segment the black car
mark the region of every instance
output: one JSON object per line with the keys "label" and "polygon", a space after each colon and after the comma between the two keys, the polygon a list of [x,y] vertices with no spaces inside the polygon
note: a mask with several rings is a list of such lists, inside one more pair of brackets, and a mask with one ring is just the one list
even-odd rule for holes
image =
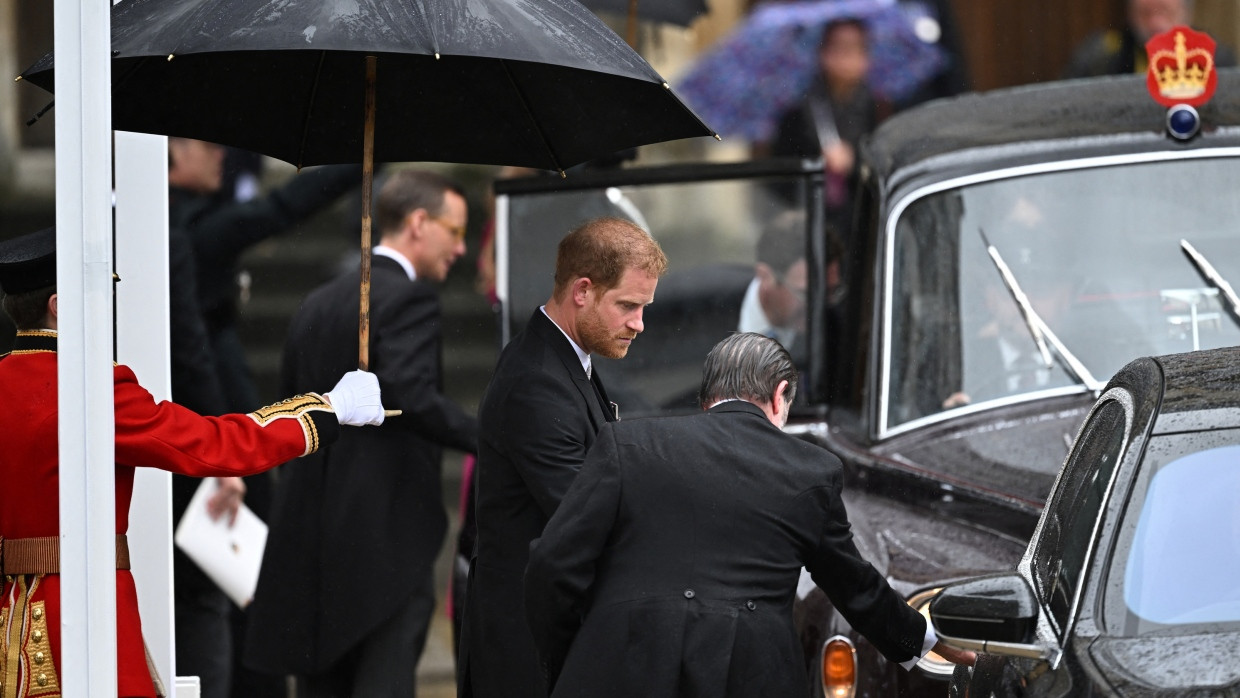
{"label": "black car", "polygon": [[[600,214],[626,216],[653,231],[671,261],[628,359],[596,363],[624,417],[691,411],[706,350],[730,331],[760,328],[749,319],[761,280],[757,265],[766,233],[793,220],[806,267],[802,286],[777,276],[787,297],[803,302],[784,339],[803,371],[789,431],[833,451],[845,463],[845,501],[859,550],[922,612],[944,584],[1012,568],[1021,557],[1075,434],[1109,378],[1134,358],[1240,344],[1226,292],[1202,273],[1240,278],[1240,72],[1223,71],[1213,100],[1199,108],[1199,132],[1185,139],[1168,133],[1168,112],[1149,97],[1143,77],[1127,76],[1046,84],[936,101],[892,117],[862,146],[857,226],[833,238],[823,220],[821,163],[793,161],[627,168],[505,181],[497,185],[498,286],[506,341],[549,296],[556,243],[575,223]],[[807,578],[794,611],[808,664],[823,680],[814,690],[830,696],[944,695],[954,667],[931,654],[910,673],[884,660],[837,612]]]}
{"label": "black car", "polygon": [[[1199,109],[1200,132],[1185,139],[1168,131],[1168,110],[1149,97],[1143,77],[1129,76],[1051,83],[937,101],[887,120],[862,149],[861,236],[851,250],[839,332],[827,340],[826,419],[800,427],[846,462],[848,505],[856,539],[875,564],[922,612],[941,585],[963,577],[1013,569],[1032,533],[1044,501],[1086,414],[1110,377],[1134,358],[1240,344],[1234,309],[1217,279],[1240,279],[1240,235],[1236,234],[1240,179],[1240,73],[1223,71],[1215,98]],[[798,610],[809,661],[817,663],[837,634],[856,645],[855,695],[942,695],[954,667],[930,655],[911,673],[890,665],[840,619],[820,591],[809,589]]]}
{"label": "black car", "polygon": [[1240,694],[1240,670],[1235,661],[1240,643],[1240,508],[1235,505],[1240,486],[1240,349],[1229,348],[1135,360],[1117,374],[1092,409],[1057,480],[1034,535],[1016,571],[948,585],[929,605],[938,633],[954,644],[983,651],[974,669],[960,668],[952,679],[951,696],[1232,696]]}

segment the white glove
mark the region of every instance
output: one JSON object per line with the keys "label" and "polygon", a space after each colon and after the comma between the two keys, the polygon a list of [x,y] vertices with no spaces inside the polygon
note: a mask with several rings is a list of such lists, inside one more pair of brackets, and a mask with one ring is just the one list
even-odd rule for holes
{"label": "white glove", "polygon": [[358,369],[344,374],[332,390],[324,395],[331,404],[340,424],[353,426],[372,425],[381,425],[384,421],[384,409],[381,403],[379,383],[375,374]]}

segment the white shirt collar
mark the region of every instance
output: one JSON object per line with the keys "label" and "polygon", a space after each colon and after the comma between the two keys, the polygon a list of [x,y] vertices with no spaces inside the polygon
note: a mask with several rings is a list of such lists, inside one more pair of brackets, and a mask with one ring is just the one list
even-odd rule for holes
{"label": "white shirt collar", "polygon": [[372,248],[372,256],[376,255],[386,257],[392,259],[398,263],[411,281],[416,281],[416,271],[409,259],[402,254],[392,248],[382,245],[377,245]]}
{"label": "white shirt collar", "polygon": [[763,333],[771,325],[762,309],[759,298],[759,279],[755,277],[747,287],[741,307],[738,328],[738,332],[752,332]]}
{"label": "white shirt collar", "polygon": [[761,305],[759,294],[760,281],[755,277],[749,284],[742,302],[738,324],[738,332],[755,332],[776,339],[784,347],[790,349],[796,339],[797,333],[796,328],[779,327],[772,324]]}
{"label": "white shirt collar", "polygon": [[591,359],[590,354],[586,352],[573,341],[564,331],[547,313],[545,309],[545,305],[539,307],[539,309],[561,332],[570,343],[580,361],[587,376],[590,376]]}

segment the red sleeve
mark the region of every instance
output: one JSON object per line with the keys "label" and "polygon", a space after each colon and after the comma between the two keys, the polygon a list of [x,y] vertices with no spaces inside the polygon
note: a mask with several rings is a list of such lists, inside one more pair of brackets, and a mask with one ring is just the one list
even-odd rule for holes
{"label": "red sleeve", "polygon": [[116,463],[133,467],[152,467],[196,477],[247,475],[258,473],[290,460],[313,452],[323,445],[335,440],[339,432],[338,422],[328,403],[316,393],[300,396],[245,414],[205,417],[172,402],[155,402],[151,394],[139,385],[133,372],[125,366],[117,366],[114,371],[115,397]]}

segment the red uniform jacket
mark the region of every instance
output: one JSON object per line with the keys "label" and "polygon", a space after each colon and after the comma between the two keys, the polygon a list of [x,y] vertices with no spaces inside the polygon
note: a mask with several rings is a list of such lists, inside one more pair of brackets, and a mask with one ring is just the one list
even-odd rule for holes
{"label": "red uniform jacket", "polygon": [[[196,477],[251,475],[311,452],[339,435],[338,421],[325,401],[314,394],[291,399],[246,415],[204,417],[171,402],[156,403],[127,366],[115,366],[115,451],[116,534],[126,534],[135,467],[152,467]],[[59,535],[59,508],[56,334],[45,331],[19,333],[13,352],[0,358],[0,440],[0,538],[13,539]],[[60,638],[59,575],[6,576],[0,608],[0,696],[59,697]],[[146,663],[134,581],[129,570],[116,571],[119,697],[156,695]]]}

